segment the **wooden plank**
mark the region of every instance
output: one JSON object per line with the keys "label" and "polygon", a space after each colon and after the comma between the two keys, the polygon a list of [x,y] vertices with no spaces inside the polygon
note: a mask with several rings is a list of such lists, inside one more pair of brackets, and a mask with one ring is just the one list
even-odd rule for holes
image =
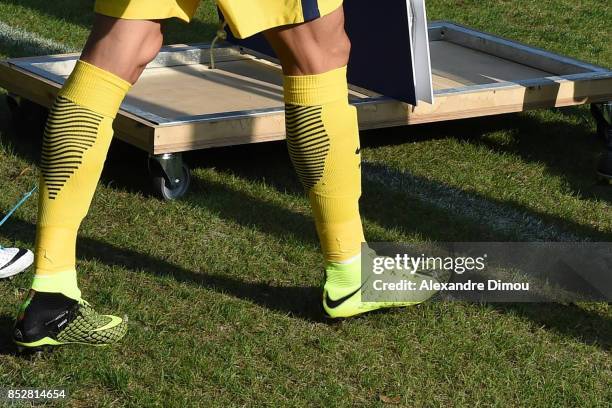
{"label": "wooden plank", "polygon": [[547,85],[528,87],[518,85],[502,87],[495,89],[485,89],[480,91],[436,94],[436,104],[414,107],[394,101],[389,101],[381,103],[365,103],[358,106],[360,129],[368,129],[425,123],[519,112],[540,108],[560,107],[607,101],[612,97],[612,78],[576,81],[564,80],[552,81]]}
{"label": "wooden plank", "polygon": [[163,68],[147,69],[139,81],[133,88],[126,100],[130,104],[140,109],[168,119],[197,115],[270,108],[283,106],[282,78],[276,69],[250,60],[226,62],[217,64],[218,69],[212,70],[203,65],[192,65]]}
{"label": "wooden plank", "polygon": [[113,124],[113,128],[115,132],[115,137],[143,150],[149,153],[153,153],[154,149],[154,137],[155,127],[139,118],[127,112],[120,111]]}
{"label": "wooden plank", "polygon": [[154,154],[188,151],[205,148],[264,142],[285,139],[285,125],[283,112],[278,114],[264,115],[231,120],[196,122],[178,126],[163,126],[155,129]]}
{"label": "wooden plank", "polygon": [[[185,118],[191,116],[282,107],[282,80],[279,67],[249,60],[218,63],[218,69],[211,70],[202,65],[191,65],[179,67],[147,69],[128,97],[127,102],[141,110],[150,112],[168,119]],[[545,78],[553,74],[444,41],[434,41],[431,46],[435,89],[439,90],[483,84],[509,82],[535,78]],[[362,94],[356,97],[366,97]]]}
{"label": "wooden plank", "polygon": [[[275,108],[282,109],[284,105],[281,70],[279,66],[264,62],[247,59],[239,61],[221,62],[216,65],[216,69],[212,70],[204,65],[192,65],[163,68],[146,69],[138,83],[133,87],[126,100],[130,105],[168,120],[174,121],[196,116],[248,111]],[[368,96],[355,90],[350,92],[351,98],[367,98]]]}
{"label": "wooden plank", "polygon": [[[250,60],[220,62],[214,71],[203,65],[192,65],[163,68],[148,68],[125,101],[141,110],[172,120],[178,118],[199,115],[273,108],[281,108],[283,104],[282,79],[279,67]],[[434,82],[436,90],[461,87],[471,85],[503,82],[551,76],[551,74],[451,43],[442,41],[432,43]]]}
{"label": "wooden plank", "polygon": [[[594,80],[574,81],[564,80],[552,81],[547,85],[532,87],[525,87],[518,85],[511,85],[492,90],[484,90],[471,92],[438,94],[434,105],[423,104],[416,107],[400,102],[388,100],[371,103],[358,103],[359,125],[362,130],[476,117],[525,111],[529,109],[566,106],[605,101],[612,97],[612,78]],[[213,147],[281,140],[285,138],[284,117],[281,113],[225,121],[221,120],[191,123],[180,126],[159,127],[155,129],[155,154],[192,150]]]}

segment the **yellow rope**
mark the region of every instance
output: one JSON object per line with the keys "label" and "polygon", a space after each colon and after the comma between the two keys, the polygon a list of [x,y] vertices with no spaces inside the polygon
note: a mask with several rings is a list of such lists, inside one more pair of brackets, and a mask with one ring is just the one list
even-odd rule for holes
{"label": "yellow rope", "polygon": [[220,26],[217,30],[216,35],[212,42],[209,50],[210,54],[210,69],[215,69],[214,50],[214,48],[218,40],[226,40],[227,36],[227,32],[225,30],[226,25],[227,27],[227,22],[223,21],[222,21]]}

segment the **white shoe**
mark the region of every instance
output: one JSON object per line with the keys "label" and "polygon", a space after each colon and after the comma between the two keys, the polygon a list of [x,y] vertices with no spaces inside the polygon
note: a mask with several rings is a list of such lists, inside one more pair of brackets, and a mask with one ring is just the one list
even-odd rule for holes
{"label": "white shoe", "polygon": [[0,279],[13,276],[27,269],[33,262],[34,258],[33,254],[30,250],[15,248],[4,248],[0,246]]}

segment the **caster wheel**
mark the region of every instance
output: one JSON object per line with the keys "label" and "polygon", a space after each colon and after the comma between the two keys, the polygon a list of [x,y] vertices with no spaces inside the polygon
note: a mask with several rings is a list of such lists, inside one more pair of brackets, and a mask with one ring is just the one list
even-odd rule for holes
{"label": "caster wheel", "polygon": [[183,163],[180,154],[161,154],[163,155],[150,156],[148,165],[151,176],[153,192],[156,196],[168,201],[178,199],[185,195],[189,188],[190,184],[190,171],[187,165]]}
{"label": "caster wheel", "polygon": [[169,201],[178,199],[184,196],[188,190],[190,185],[190,172],[187,166],[183,164],[182,169],[183,175],[178,183],[173,186],[163,175],[153,177],[152,179],[154,192],[158,196]]}

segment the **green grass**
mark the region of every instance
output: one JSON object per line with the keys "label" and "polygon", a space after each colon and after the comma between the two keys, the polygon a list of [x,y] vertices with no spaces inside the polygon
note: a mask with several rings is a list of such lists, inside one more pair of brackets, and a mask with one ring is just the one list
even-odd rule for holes
{"label": "green grass", "polygon": [[[136,151],[117,149],[110,156],[90,212],[81,229],[78,253],[81,288],[97,309],[130,314],[130,333],[119,347],[97,349],[69,347],[32,359],[16,356],[9,337],[14,313],[30,283],[31,272],[0,284],[0,387],[69,387],[71,396],[66,406],[177,406],[383,406],[383,397],[398,398],[400,406],[568,406],[593,407],[610,405],[612,374],[612,308],[605,304],[557,305],[519,305],[433,304],[328,325],[320,313],[321,260],[310,213],[282,142],[196,152],[186,156],[193,168],[193,187],[184,200],[167,204],[143,194],[144,158]],[[497,212],[535,218],[554,231],[585,239],[612,240],[612,189],[594,178],[593,167],[602,146],[585,107],[365,132],[362,136],[367,167],[410,178],[429,192],[456,192],[458,200],[473,199]],[[430,19],[448,19],[608,67],[612,66],[609,23],[612,13],[605,2],[560,0],[555,2],[517,1],[429,0]],[[433,206],[419,195],[364,177],[362,204],[366,233],[370,240],[504,241],[524,239],[530,226],[486,223],[451,206]],[[91,20],[92,1],[3,0],[0,4],[2,22],[78,49],[84,43]],[[0,106],[0,209],[6,210],[36,182],[39,134],[26,128],[17,132],[4,103]],[[0,244],[33,248],[37,200],[31,199],[0,230]],[[207,41],[215,30],[214,9],[207,3],[192,26],[172,22],[165,42]],[[21,56],[17,47],[0,43],[1,55]]]}

